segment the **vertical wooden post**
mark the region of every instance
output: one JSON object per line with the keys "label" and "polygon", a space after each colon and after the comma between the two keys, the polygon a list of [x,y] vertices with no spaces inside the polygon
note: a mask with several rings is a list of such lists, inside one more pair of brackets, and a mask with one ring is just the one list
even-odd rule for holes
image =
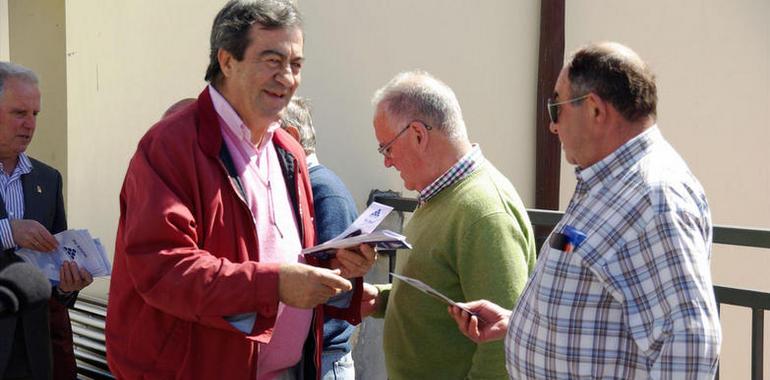
{"label": "vertical wooden post", "polygon": [[[550,120],[546,108],[547,100],[552,94],[555,83],[564,61],[565,29],[564,25],[565,15],[565,0],[541,0],[538,77],[536,111],[536,174],[535,207],[539,209],[559,210],[559,193],[561,154],[561,149],[558,137],[552,134],[548,129]],[[535,232],[539,247],[550,232],[550,227],[536,227]]]}

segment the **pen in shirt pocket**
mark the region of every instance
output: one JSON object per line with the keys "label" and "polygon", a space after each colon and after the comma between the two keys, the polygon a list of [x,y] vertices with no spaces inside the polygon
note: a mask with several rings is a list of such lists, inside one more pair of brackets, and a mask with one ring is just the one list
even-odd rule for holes
{"label": "pen in shirt pocket", "polygon": [[549,244],[552,248],[562,251],[566,253],[570,253],[577,249],[583,242],[587,238],[586,234],[572,226],[568,225],[565,225],[561,232],[554,232],[551,237]]}

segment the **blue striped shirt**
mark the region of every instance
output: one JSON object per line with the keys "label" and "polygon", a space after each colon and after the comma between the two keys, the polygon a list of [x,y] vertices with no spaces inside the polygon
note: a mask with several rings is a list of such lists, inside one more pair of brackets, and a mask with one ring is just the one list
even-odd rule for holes
{"label": "blue striped shirt", "polygon": [[[712,229],[709,209],[703,189],[681,158],[663,138],[657,127],[653,127],[628,142],[600,162],[576,172],[578,184],[564,216],[540,251],[535,271],[512,314],[506,339],[507,366],[512,379],[573,379],[578,378],[627,379],[714,378],[722,335],[713,291],[709,263],[711,251]],[[565,231],[568,225],[587,235],[583,243],[570,250],[557,233]]]}
{"label": "blue striped shirt", "polygon": [[31,162],[25,153],[21,153],[18,157],[18,163],[9,177],[6,173],[1,162],[0,165],[0,195],[5,203],[7,215],[7,218],[0,219],[0,242],[3,250],[16,247],[10,224],[10,220],[23,219],[24,213],[24,197],[21,176],[30,173],[32,169]]}

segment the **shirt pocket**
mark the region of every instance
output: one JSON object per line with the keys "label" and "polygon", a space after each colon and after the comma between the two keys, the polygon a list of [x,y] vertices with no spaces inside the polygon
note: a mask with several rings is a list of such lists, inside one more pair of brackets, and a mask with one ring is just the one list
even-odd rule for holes
{"label": "shirt pocket", "polygon": [[599,285],[591,279],[592,273],[583,263],[583,258],[580,254],[580,249],[570,252],[560,251],[549,246],[543,258],[544,260],[540,278],[537,289],[537,309],[540,315],[556,325],[568,324],[572,314],[577,309],[586,307],[589,303],[593,302],[592,297],[596,294],[601,294],[601,290],[593,288]]}

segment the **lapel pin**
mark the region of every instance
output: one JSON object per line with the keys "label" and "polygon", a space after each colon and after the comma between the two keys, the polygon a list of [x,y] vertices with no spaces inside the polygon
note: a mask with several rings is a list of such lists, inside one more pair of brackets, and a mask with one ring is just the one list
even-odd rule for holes
{"label": "lapel pin", "polygon": [[39,184],[38,186],[37,184],[37,188],[36,189],[38,193],[42,194],[42,189]]}

